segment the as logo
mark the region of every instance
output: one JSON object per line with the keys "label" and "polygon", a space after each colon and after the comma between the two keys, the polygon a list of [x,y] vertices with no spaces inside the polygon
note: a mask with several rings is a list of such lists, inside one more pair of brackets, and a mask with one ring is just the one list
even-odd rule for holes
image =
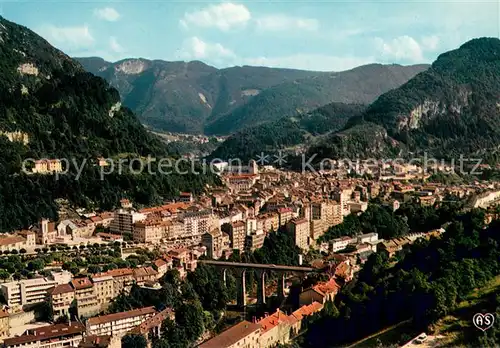
{"label": "as logo", "polygon": [[476,313],[473,318],[473,324],[479,329],[483,331],[485,331],[493,326],[495,320],[495,316],[493,314],[489,313],[484,313],[486,314],[480,313]]}

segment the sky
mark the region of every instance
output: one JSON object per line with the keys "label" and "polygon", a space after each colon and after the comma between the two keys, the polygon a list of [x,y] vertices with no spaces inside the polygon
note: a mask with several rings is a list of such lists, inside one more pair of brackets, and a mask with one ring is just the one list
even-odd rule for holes
{"label": "sky", "polygon": [[7,19],[26,26],[41,35],[53,45],[71,56],[98,56],[110,61],[137,57],[175,61],[199,60],[219,68],[240,65],[254,65],[324,71],[340,71],[370,63],[393,63],[404,64],[431,63],[440,53],[457,48],[466,41],[478,37],[500,37],[500,0],[480,1],[437,1],[325,0],[281,1],[261,0],[230,2],[207,1],[129,0],[120,1],[88,0],[0,0],[0,14]]}

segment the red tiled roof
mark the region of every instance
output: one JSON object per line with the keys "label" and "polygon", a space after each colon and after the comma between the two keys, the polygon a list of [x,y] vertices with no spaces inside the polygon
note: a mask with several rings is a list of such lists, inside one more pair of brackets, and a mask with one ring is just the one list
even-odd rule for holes
{"label": "red tiled roof", "polygon": [[0,237],[0,244],[1,246],[5,246],[17,243],[26,241],[27,240],[23,237],[19,236],[8,236],[4,237]]}
{"label": "red tiled roof", "polygon": [[85,332],[85,326],[78,322],[72,322],[70,325],[66,324],[58,324],[45,326],[37,329],[33,330],[34,334],[24,335],[17,337],[4,339],[4,343],[5,347],[9,347],[33,342],[44,341],[54,338],[59,338],[63,336],[68,336],[82,334]]}
{"label": "red tiled roof", "polygon": [[65,293],[69,293],[74,291],[73,287],[68,283],[69,284],[62,284],[55,286],[49,293],[51,296]]}
{"label": "red tiled roof", "polygon": [[133,270],[130,268],[118,268],[120,269],[116,269],[110,270],[106,272],[100,273],[95,275],[95,277],[109,276],[116,277],[129,276],[133,275]]}
{"label": "red tiled roof", "polygon": [[319,283],[312,287],[312,289],[322,295],[325,295],[331,293],[336,293],[339,291],[340,287],[333,278],[326,282]]}
{"label": "red tiled roof", "polygon": [[164,260],[162,259],[158,259],[154,261],[154,264],[159,268],[163,266],[166,266],[167,264],[168,263]]}
{"label": "red tiled roof", "polygon": [[89,288],[93,286],[93,283],[91,282],[89,278],[85,277],[81,278],[76,278],[70,281],[72,286],[75,290],[79,290]]}
{"label": "red tiled roof", "polygon": [[96,325],[116,321],[134,317],[147,315],[157,313],[153,306],[149,306],[151,307],[146,307],[138,309],[128,311],[124,312],[115,313],[107,315],[89,318],[87,322],[90,325]]}
{"label": "red tiled roof", "polygon": [[244,338],[257,331],[260,330],[260,325],[256,324],[247,321],[243,321],[228,329],[211,339],[205,342],[198,346],[200,348],[224,348],[232,346]]}

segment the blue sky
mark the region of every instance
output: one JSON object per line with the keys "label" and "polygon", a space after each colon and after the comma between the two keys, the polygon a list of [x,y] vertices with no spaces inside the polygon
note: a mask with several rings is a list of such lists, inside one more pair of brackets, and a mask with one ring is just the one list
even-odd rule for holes
{"label": "blue sky", "polygon": [[169,60],[200,60],[217,67],[240,65],[258,65],[328,71],[338,71],[373,62],[409,64],[432,62],[439,53],[455,48],[471,38],[485,36],[500,37],[500,1],[368,1],[247,1],[233,2],[141,0],[127,1],[0,0],[0,14],[7,19],[26,26],[43,36],[52,44],[72,56],[99,56],[111,61],[132,57]]}

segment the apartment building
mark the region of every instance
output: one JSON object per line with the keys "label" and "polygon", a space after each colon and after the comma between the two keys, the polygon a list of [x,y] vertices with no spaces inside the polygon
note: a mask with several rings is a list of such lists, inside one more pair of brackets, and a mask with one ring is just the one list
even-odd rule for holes
{"label": "apartment building", "polygon": [[114,289],[114,280],[112,276],[109,275],[105,276],[96,276],[92,277],[92,281],[94,285],[95,292],[97,299],[97,301],[100,311],[105,311],[109,305],[111,301],[115,296]]}
{"label": "apartment building", "polygon": [[87,331],[87,335],[113,335],[122,336],[157,313],[153,306],[138,309],[90,318],[87,321],[86,325]]}
{"label": "apartment building", "polygon": [[166,221],[156,220],[143,220],[135,223],[133,227],[133,240],[142,243],[160,243],[163,238],[167,235],[167,231],[171,223]]}
{"label": "apartment building", "polygon": [[171,258],[165,258],[167,257],[163,258],[160,258],[154,261],[154,265],[156,266],[158,273],[158,278],[160,278],[164,276],[173,266],[173,262]]}
{"label": "apartment building", "polygon": [[147,282],[154,282],[157,280],[158,276],[158,272],[156,271],[151,267],[140,267],[142,268],[137,268],[133,270],[133,275],[135,280],[138,285],[143,285]]}
{"label": "apartment building", "polygon": [[215,227],[215,218],[211,209],[204,209],[206,210],[190,211],[186,211],[182,216],[182,220],[184,224],[184,232],[185,236],[194,236],[201,235],[210,231],[212,227]]}
{"label": "apartment building", "polygon": [[50,325],[34,329],[27,330],[23,335],[5,339],[3,346],[6,348],[49,348],[72,347],[78,347],[85,333],[85,326],[78,322],[72,322],[68,324],[60,324]]}
{"label": "apartment building", "polygon": [[73,287],[68,283],[64,284],[57,285],[53,288],[49,290],[49,294],[52,306],[53,313],[55,318],[65,315],[68,316],[70,312],[70,308],[75,298],[75,293]]}
{"label": "apartment building", "polygon": [[277,311],[271,315],[267,315],[263,318],[256,322],[261,327],[260,348],[269,348],[274,347],[279,344],[285,344],[289,342],[291,333],[291,324],[287,315],[278,309]]}
{"label": "apartment building", "polygon": [[368,207],[368,203],[363,201],[351,201],[347,203],[350,213],[358,213],[366,211]]}
{"label": "apartment building", "polygon": [[165,223],[165,239],[169,240],[173,240],[178,238],[182,238],[185,234],[185,226],[183,221],[176,219],[172,219],[174,220],[167,220]]}
{"label": "apartment building", "polygon": [[310,223],[310,237],[312,241],[316,240],[323,235],[326,230],[328,229],[327,225],[323,219],[312,219]]}
{"label": "apartment building", "polygon": [[279,214],[274,212],[272,213],[259,214],[257,217],[257,229],[262,229],[264,232],[277,231],[279,226]]}
{"label": "apartment building", "polygon": [[112,233],[124,234],[133,234],[133,227],[136,222],[142,221],[146,218],[146,214],[136,212],[131,210],[121,209],[114,212],[114,217],[110,224],[110,229]]}
{"label": "apartment building", "polygon": [[221,232],[218,228],[202,235],[202,245],[207,248],[207,255],[209,258],[218,259],[223,256],[225,251],[229,250],[230,238],[228,234]]}
{"label": "apartment building", "polygon": [[302,218],[303,219],[295,219],[290,221],[287,225],[287,230],[292,236],[294,240],[296,245],[300,248],[304,250],[308,250],[309,246],[310,229],[310,225],[306,219]]}
{"label": "apartment building", "polygon": [[50,277],[38,278],[10,282],[1,284],[1,291],[9,307],[23,306],[43,302],[49,298],[48,290],[59,284],[67,283],[71,280],[72,274],[66,271],[56,273],[52,273]]}
{"label": "apartment building", "polygon": [[337,252],[346,248],[349,244],[353,244],[356,243],[357,239],[352,237],[344,236],[331,240],[329,244],[329,249],[333,252]]}
{"label": "apartment building", "polygon": [[198,346],[200,348],[260,348],[260,338],[261,326],[257,324],[246,321],[242,321],[209,340]]}
{"label": "apartment building", "polygon": [[118,268],[120,269],[115,269],[107,271],[108,272],[99,273],[93,276],[93,278],[112,277],[113,281],[113,297],[117,296],[123,291],[129,291],[131,287],[134,280],[133,269],[129,268]]}
{"label": "apartment building", "polygon": [[288,207],[282,207],[284,208],[280,208],[277,210],[278,214],[279,225],[281,226],[285,225],[291,220],[294,218],[294,213],[292,209]]}
{"label": "apartment building", "polygon": [[74,290],[78,316],[81,317],[89,317],[97,314],[100,312],[100,308],[94,286],[91,280],[86,277],[72,279],[70,283]]}
{"label": "apartment building", "polygon": [[372,232],[374,233],[368,233],[356,236],[357,242],[360,243],[374,243],[378,242],[378,233]]}
{"label": "apartment building", "polygon": [[252,252],[262,247],[264,243],[266,234],[261,229],[257,229],[259,230],[253,231],[246,236],[246,250]]}
{"label": "apartment building", "polygon": [[230,224],[222,225],[222,230],[229,235],[232,248],[239,250],[242,252],[244,251],[246,235],[246,223],[243,221],[237,221]]}
{"label": "apartment building", "polygon": [[249,174],[243,174],[239,175],[231,175],[224,177],[224,181],[231,191],[232,192],[239,192],[249,190],[255,184],[259,177],[259,175]]}

